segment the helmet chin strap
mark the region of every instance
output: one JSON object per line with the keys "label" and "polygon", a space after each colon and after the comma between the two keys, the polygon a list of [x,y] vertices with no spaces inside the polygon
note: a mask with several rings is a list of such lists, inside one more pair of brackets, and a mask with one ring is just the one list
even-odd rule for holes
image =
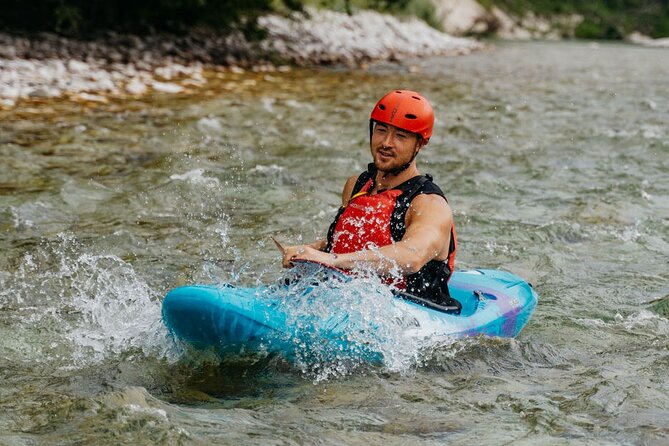
{"label": "helmet chin strap", "polygon": [[388,175],[396,176],[398,175],[410,167],[411,163],[413,162],[417,155],[420,149],[421,148],[414,150],[414,153],[409,161],[403,165],[397,168],[388,171],[384,171],[379,169],[380,171],[384,172],[383,177],[381,177],[385,179]]}

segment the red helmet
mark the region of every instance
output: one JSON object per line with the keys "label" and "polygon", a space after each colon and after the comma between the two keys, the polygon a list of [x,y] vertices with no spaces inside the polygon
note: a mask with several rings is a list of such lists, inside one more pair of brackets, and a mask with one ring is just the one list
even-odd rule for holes
{"label": "red helmet", "polygon": [[377,103],[372,111],[370,119],[377,122],[388,124],[407,131],[418,134],[427,142],[432,134],[434,123],[434,113],[432,107],[425,97],[413,91],[407,90],[393,90],[381,98]]}

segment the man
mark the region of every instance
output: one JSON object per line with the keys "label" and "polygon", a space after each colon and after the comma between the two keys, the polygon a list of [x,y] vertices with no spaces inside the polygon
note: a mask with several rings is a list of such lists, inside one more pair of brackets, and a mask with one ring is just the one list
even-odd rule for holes
{"label": "man", "polygon": [[320,262],[346,270],[359,268],[376,273],[400,291],[441,305],[452,304],[448,291],[447,282],[453,270],[457,244],[452,212],[442,192],[429,175],[421,176],[416,165],[416,156],[429,143],[434,123],[434,113],[427,99],[415,92],[406,90],[393,90],[379,100],[371,113],[370,126],[370,145],[373,163],[369,164],[368,171],[348,179],[342,193],[342,205],[325,238],[306,245],[291,246],[284,249],[283,266],[290,267],[293,259],[302,259]]}

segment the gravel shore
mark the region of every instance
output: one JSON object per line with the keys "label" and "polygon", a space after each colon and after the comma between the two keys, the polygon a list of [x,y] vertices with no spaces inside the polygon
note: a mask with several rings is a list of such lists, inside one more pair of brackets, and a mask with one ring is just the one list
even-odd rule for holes
{"label": "gravel shore", "polygon": [[205,70],[250,70],[258,71],[288,70],[287,64],[300,66],[333,65],[356,67],[373,61],[386,60],[400,61],[408,57],[439,55],[463,55],[483,47],[475,40],[454,37],[440,32],[414,18],[404,20],[370,11],[363,11],[351,16],[330,11],[309,10],[307,16],[296,14],[290,17],[271,15],[260,18],[259,25],[267,31],[267,37],[259,42],[248,42],[240,32],[222,36],[197,29],[184,36],[155,35],[143,37],[110,33],[94,41],[80,41],[49,34],[41,34],[27,38],[0,33],[0,108],[12,108],[22,100],[60,98],[81,102],[107,102],[110,97],[138,97],[152,92],[179,93],[206,84]]}

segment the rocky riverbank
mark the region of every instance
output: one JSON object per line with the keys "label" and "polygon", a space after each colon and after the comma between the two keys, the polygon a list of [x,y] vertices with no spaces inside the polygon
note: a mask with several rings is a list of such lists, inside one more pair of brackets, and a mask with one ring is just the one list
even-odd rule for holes
{"label": "rocky riverbank", "polygon": [[640,33],[636,32],[628,36],[627,39],[630,43],[651,47],[662,48],[669,48],[669,38],[653,39]]}
{"label": "rocky riverbank", "polygon": [[549,18],[539,16],[530,11],[521,17],[514,15],[495,6],[486,8],[476,0],[431,0],[434,5],[437,19],[446,32],[456,36],[465,35],[492,35],[500,39],[521,40],[535,39],[550,40],[575,37],[575,28],[583,21],[584,17],[577,14],[555,15]]}
{"label": "rocky riverbank", "polygon": [[[476,36],[480,35],[493,36],[500,39],[519,40],[537,39],[542,40],[553,40],[577,38],[601,39],[592,28],[593,22],[588,22],[588,17],[578,13],[564,14],[554,14],[542,15],[529,10],[523,13],[514,13],[508,10],[504,10],[499,6],[504,2],[468,0],[431,0],[435,8],[436,19],[446,33],[456,36]],[[653,39],[637,31],[633,32],[616,29],[615,32],[621,32],[620,37],[631,43],[655,47],[669,47],[669,38]],[[584,24],[590,29],[589,33],[582,30],[579,35],[578,27]],[[596,27],[606,27],[606,24],[598,23]]]}
{"label": "rocky riverbank", "polygon": [[335,12],[310,10],[307,16],[295,15],[288,17],[273,15],[262,17],[258,23],[267,33],[266,39],[251,43],[240,33],[219,35],[197,29],[182,37],[158,35],[143,37],[111,34],[93,41],[78,41],[50,34],[22,37],[0,34],[0,107],[11,108],[21,101],[61,98],[82,102],[106,102],[111,98],[136,97],[154,92],[179,93],[207,84],[205,72],[209,70],[258,71],[289,70],[288,64],[301,66],[328,65],[360,66],[373,61],[386,60],[400,61],[409,57],[436,55],[463,55],[483,47],[475,40],[455,37],[439,32],[417,19],[404,20],[370,11],[363,11],[351,16]]}

